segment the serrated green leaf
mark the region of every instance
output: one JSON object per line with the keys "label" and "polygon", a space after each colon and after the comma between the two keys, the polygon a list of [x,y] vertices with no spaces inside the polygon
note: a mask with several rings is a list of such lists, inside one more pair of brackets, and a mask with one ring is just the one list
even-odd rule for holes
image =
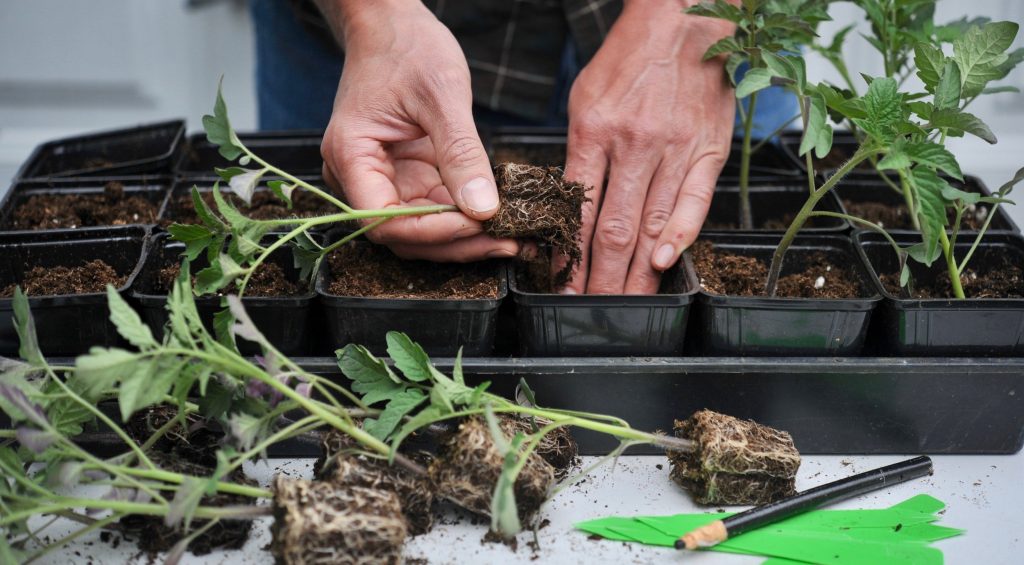
{"label": "serrated green leaf", "polygon": [[959,189],[948,184],[942,191],[943,198],[951,202],[961,201],[965,205],[969,205],[976,204],[981,201],[982,197],[980,193],[967,192]]}
{"label": "serrated green leaf", "polygon": [[934,92],[939,82],[942,69],[944,68],[946,58],[938,47],[925,43],[919,43],[914,47],[915,57],[914,61],[917,68],[917,75],[922,81],[929,92]]}
{"label": "serrated green leaf", "polygon": [[185,244],[186,248],[184,255],[190,261],[194,260],[204,251],[209,247],[213,240],[213,232],[207,227],[200,225],[190,225],[174,223],[167,228],[172,240],[181,242]]}
{"label": "serrated green leaf", "polygon": [[808,120],[799,149],[799,155],[803,156],[813,150],[816,157],[820,159],[825,157],[831,149],[833,138],[833,130],[827,123],[826,103],[823,97],[819,95],[807,97],[808,113]]}
{"label": "serrated green leaf", "polygon": [[737,83],[737,73],[740,66],[747,61],[747,56],[735,53],[726,58],[725,70],[731,84],[735,87]]}
{"label": "serrated green leaf", "polygon": [[202,196],[198,186],[193,185],[190,192],[193,206],[200,221],[214,232],[221,231],[227,228],[225,224],[210,210]]}
{"label": "serrated green leaf", "polygon": [[222,194],[219,187],[219,183],[215,183],[213,187],[212,191],[216,205],[221,216],[225,218],[231,226],[232,230],[240,230],[253,222],[253,221],[239,212]]}
{"label": "serrated green leaf", "polygon": [[405,416],[413,412],[427,398],[419,389],[405,389],[393,395],[379,416],[375,419],[368,419],[364,421],[364,430],[381,441],[386,441]]}
{"label": "serrated green leaf", "polygon": [[465,385],[465,381],[462,366],[462,354],[463,348],[460,346],[457,352],[453,367],[452,378],[458,384]]}
{"label": "serrated green leaf", "polygon": [[423,349],[406,335],[399,332],[390,331],[386,334],[387,350],[389,355],[397,367],[407,379],[416,382],[430,381],[432,367],[429,358]]}
{"label": "serrated green leaf", "polygon": [[736,88],[736,97],[741,99],[749,96],[754,93],[769,87],[772,85],[772,72],[765,68],[755,68],[747,71],[743,78]]}
{"label": "serrated green leaf", "polygon": [[110,313],[109,318],[121,336],[132,345],[140,349],[147,349],[159,346],[149,328],[131,306],[124,300],[113,286],[107,284],[107,296],[108,308]]}
{"label": "serrated green leaf", "polygon": [[444,416],[436,406],[428,405],[404,422],[398,432],[393,434],[391,439],[392,453],[391,459],[399,446],[409,435],[426,426],[436,421],[440,420]]}
{"label": "serrated green leaf", "polygon": [[115,348],[92,347],[88,354],[77,357],[75,361],[76,370],[73,377],[82,394],[87,400],[94,401],[115,383],[129,378],[135,370],[140,358],[138,354],[121,349]]}
{"label": "serrated green leaf", "polygon": [[917,213],[925,246],[925,253],[921,256],[929,261],[923,261],[926,265],[931,265],[940,252],[939,241],[941,234],[948,222],[947,216],[945,212],[946,201],[942,195],[943,191],[948,187],[948,183],[942,179],[932,170],[926,167],[917,166],[911,170],[911,177],[918,205]]}
{"label": "serrated green leaf", "polygon": [[292,210],[293,204],[291,196],[296,187],[295,185],[283,180],[272,180],[267,183],[268,186],[273,193],[279,198],[285,202],[288,209]]}
{"label": "serrated green leaf", "polygon": [[941,110],[937,109],[932,113],[929,124],[931,128],[946,129],[969,133],[978,137],[991,144],[995,144],[998,141],[995,135],[983,121],[972,114],[955,109],[950,108]]}
{"label": "serrated green leaf", "polygon": [[684,10],[685,14],[722,19],[735,23],[740,23],[744,18],[743,14],[739,8],[723,0],[702,0],[700,3]]}
{"label": "serrated green leaf", "polygon": [[931,142],[912,142],[906,144],[902,149],[912,162],[939,170],[959,180],[963,180],[963,176],[959,165],[954,155],[937,143]]}
{"label": "serrated green leaf", "polygon": [[244,153],[244,149],[230,123],[225,102],[222,95],[223,77],[218,85],[213,115],[204,115],[202,121],[209,142],[217,146],[220,154],[229,161],[233,161]]}
{"label": "serrated green leaf", "polygon": [[16,286],[12,302],[12,308],[14,313],[15,329],[19,339],[19,356],[33,366],[42,366],[46,364],[39,347],[34,321],[31,312],[28,298],[22,291],[20,286]]}
{"label": "serrated green leaf", "polygon": [[866,114],[866,118],[855,120],[856,124],[877,141],[886,145],[892,142],[897,132],[897,127],[905,121],[901,96],[896,80],[883,76],[872,81],[867,92],[862,98]]}
{"label": "serrated green leaf", "polygon": [[362,395],[362,401],[367,405],[372,405],[382,401],[390,399],[407,388],[383,361],[374,356],[365,348],[355,344],[349,344],[337,353],[339,367],[344,375],[353,381],[352,390]]}
{"label": "serrated green leaf", "polygon": [[771,52],[765,51],[762,54],[762,59],[774,76],[786,78],[796,82],[799,78],[796,68],[788,57],[781,56]]}
{"label": "serrated green leaf", "polygon": [[1005,52],[1010,46],[1016,36],[1019,26],[1015,22],[989,22],[983,26],[970,28],[959,38],[953,41],[954,58],[960,69],[963,83],[963,97],[969,98],[980,94],[988,82],[1002,78],[1000,67],[1008,58]]}
{"label": "serrated green leaf", "polygon": [[322,261],[324,257],[323,253],[323,248],[310,238],[309,234],[305,232],[301,232],[297,237],[290,242],[293,258],[293,264],[299,271],[298,279],[309,282],[314,274],[318,272]]}
{"label": "serrated green leaf", "polygon": [[941,109],[952,108],[958,108],[960,104],[961,94],[961,77],[959,68],[953,60],[947,58],[942,70],[939,80],[935,88],[934,99],[935,108]]}

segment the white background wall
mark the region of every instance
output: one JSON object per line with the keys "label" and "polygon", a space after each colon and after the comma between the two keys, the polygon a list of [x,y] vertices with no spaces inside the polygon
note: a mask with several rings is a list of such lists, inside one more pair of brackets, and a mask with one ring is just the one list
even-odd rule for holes
{"label": "white background wall", "polygon": [[[0,0],[0,185],[0,189],[31,149],[41,141],[76,133],[174,117],[187,117],[190,130],[199,129],[199,117],[211,109],[217,80],[222,73],[233,121],[240,130],[255,127],[255,106],[253,82],[254,45],[246,0],[193,0],[194,8],[185,0]],[[978,100],[971,110],[987,121],[1001,140],[995,147],[973,138],[952,142],[965,170],[979,175],[992,187],[998,186],[1024,163],[1024,95],[1003,94]],[[1017,0],[942,0],[937,20],[942,22],[968,15],[982,15],[1019,22],[1024,21],[1024,2]],[[881,65],[873,49],[853,34],[847,48],[851,69],[862,69],[871,74],[881,74]],[[822,29],[823,36],[862,17],[854,6],[842,2],[833,8],[834,21]],[[811,58],[808,65],[812,77],[833,77],[826,63]],[[1012,83],[1024,89],[1024,68],[1011,75]],[[1024,204],[1012,213],[1024,225]]]}

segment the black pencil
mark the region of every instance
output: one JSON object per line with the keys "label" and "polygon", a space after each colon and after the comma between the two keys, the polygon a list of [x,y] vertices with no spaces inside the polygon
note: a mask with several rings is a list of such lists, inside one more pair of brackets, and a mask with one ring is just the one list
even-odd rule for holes
{"label": "black pencil", "polygon": [[723,520],[716,521],[683,535],[675,543],[675,549],[695,549],[713,546],[730,538],[789,517],[861,494],[931,474],[933,462],[926,455],[911,459],[855,475],[816,487],[790,497],[741,512]]}

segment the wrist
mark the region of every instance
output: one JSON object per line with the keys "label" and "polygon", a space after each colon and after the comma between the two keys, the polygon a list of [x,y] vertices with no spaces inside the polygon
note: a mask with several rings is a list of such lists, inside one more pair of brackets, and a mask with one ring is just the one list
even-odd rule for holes
{"label": "wrist", "polygon": [[[696,47],[708,47],[720,39],[734,34],[736,29],[735,24],[726,20],[691,15],[684,11],[703,0],[625,0],[622,13],[616,21],[613,29],[618,28],[622,31],[632,31],[643,37],[654,40],[671,42],[682,40]],[[739,4],[741,0],[726,0],[730,3]]]}
{"label": "wrist", "polygon": [[347,52],[353,42],[365,36],[372,36],[375,29],[379,30],[382,24],[411,13],[424,10],[424,6],[420,0],[314,0],[332,30],[338,42]]}

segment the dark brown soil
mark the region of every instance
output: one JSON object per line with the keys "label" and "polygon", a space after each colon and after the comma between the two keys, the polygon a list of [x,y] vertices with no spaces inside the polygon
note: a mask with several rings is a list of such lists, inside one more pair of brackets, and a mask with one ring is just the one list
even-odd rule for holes
{"label": "dark brown soil", "polygon": [[[212,468],[216,466],[216,451],[220,447],[224,434],[220,426],[193,412],[188,414],[183,420],[174,426],[152,445],[152,451],[157,452],[192,463]],[[169,405],[158,405],[136,412],[126,424],[125,430],[133,440],[142,445],[160,428],[171,421],[177,414],[177,408]]]}
{"label": "dark brown soil", "polygon": [[4,227],[8,229],[33,230],[88,227],[93,226],[114,226],[136,224],[155,224],[158,213],[158,207],[142,196],[126,196],[122,184],[114,181],[107,183],[102,194],[42,194],[30,196],[14,211]]}
{"label": "dark brown soil", "polygon": [[[290,296],[300,295],[305,292],[303,286],[290,281],[281,267],[275,263],[268,262],[261,265],[252,276],[246,286],[245,296],[261,297]],[[157,279],[158,285],[157,292],[165,293],[169,292],[180,273],[180,264],[172,264],[160,270]],[[219,292],[222,294],[229,294],[238,292],[233,283]]]}
{"label": "dark brown soil", "polygon": [[[991,255],[992,260],[997,257],[1000,263],[997,267],[988,266],[983,273],[968,267],[961,277],[961,282],[966,298],[1024,298],[1024,272],[1021,265],[1014,264],[1006,255]],[[922,284],[921,280],[914,280],[912,297],[918,299],[953,298],[949,275],[941,258],[937,263],[941,271],[932,282]],[[906,297],[899,284],[898,272],[879,275],[882,283],[891,294],[898,297]]]}
{"label": "dark brown soil", "polygon": [[[692,249],[694,264],[703,289],[711,293],[733,296],[763,296],[769,267],[767,263],[757,258],[716,250],[711,243],[702,241],[695,244]],[[801,272],[780,277],[777,287],[776,296],[794,298],[822,298],[831,299],[860,297],[865,294],[862,286],[855,276],[832,262],[822,253],[816,253],[805,261],[806,268]],[[818,289],[819,277],[824,279]]]}
{"label": "dark brown soil", "polygon": [[[101,260],[96,259],[77,267],[56,266],[52,268],[34,267],[25,274],[20,284],[24,293],[30,296],[72,295],[105,292],[107,283],[119,288],[125,284],[127,276],[119,276],[114,269]],[[12,297],[17,284],[11,284],[0,291],[0,297]]]}
{"label": "dark brown soil", "polygon": [[566,145],[562,144],[510,144],[496,144],[492,150],[492,163],[515,163],[543,167],[564,167],[567,153]]}
{"label": "dark brown soil", "polygon": [[[490,516],[492,496],[503,466],[503,457],[496,447],[486,423],[481,418],[470,418],[461,422],[458,428],[441,442],[437,457],[430,465],[429,472],[437,495],[445,498],[466,509],[481,515]],[[532,452],[513,486],[520,519],[525,524],[536,514],[555,482],[555,469],[534,451]]]}
{"label": "dark brown soil", "polygon": [[341,485],[330,482],[287,478],[278,474],[273,481],[274,496],[271,551],[278,563],[298,564],[303,563],[400,564],[407,531],[398,496],[392,491],[353,486]]}
{"label": "dark brown soil", "polygon": [[[574,267],[581,261],[580,234],[582,226],[582,206],[588,200],[586,196],[587,187],[579,183],[565,181],[561,169],[554,167],[540,167],[508,163],[502,163],[494,168],[501,205],[496,215],[484,223],[485,232],[495,237],[536,241],[541,246],[536,261],[537,267],[528,270],[535,275],[531,288],[539,292],[551,292],[565,285]],[[560,255],[568,257],[567,264],[552,276],[550,266],[552,259]]]}
{"label": "dark brown soil", "polygon": [[[409,533],[413,535],[419,535],[430,531],[433,524],[432,506],[434,501],[434,494],[427,476],[417,476],[405,468],[388,463],[386,459],[371,457],[359,454],[360,446],[349,436],[337,430],[332,430],[324,434],[321,443],[322,454],[314,466],[315,477],[320,480],[329,481],[339,485],[379,489],[392,491],[398,496]],[[429,464],[430,456],[423,452],[410,455],[420,464]]]}
{"label": "dark brown soil", "polygon": [[[843,204],[849,214],[878,224],[887,229],[913,229],[912,219],[903,204],[893,205],[877,202],[856,202],[849,199],[843,199]],[[978,231],[984,224],[989,212],[988,206],[983,204],[969,206],[962,216],[960,230]],[[947,209],[947,217],[951,227],[955,221],[956,213],[951,209]]]}
{"label": "dark brown soil", "polygon": [[[126,536],[136,540],[140,549],[151,556],[168,551],[187,534],[180,526],[167,527],[160,516],[129,515],[121,519],[120,523]],[[252,522],[241,520],[221,520],[209,530],[194,539],[189,545],[189,551],[195,555],[205,555],[216,549],[237,549],[242,547],[248,538]],[[176,457],[154,454],[154,462],[162,469],[198,477],[208,477],[213,475],[214,468],[189,462]],[[200,504],[204,506],[231,506],[253,504],[252,500],[245,496],[224,494],[203,497]],[[255,482],[247,479],[239,469],[229,477],[230,481],[255,486]],[[207,524],[208,520],[196,519],[191,522],[191,532]]]}
{"label": "dark brown soil", "polygon": [[[249,207],[233,193],[221,192],[227,199],[246,216],[259,220],[278,219],[292,217],[304,218],[342,212],[315,194],[296,189],[292,194],[293,208],[288,209],[286,204],[269,190],[259,190],[254,193]],[[195,212],[190,191],[176,197],[163,223],[197,224],[201,222]],[[203,191],[200,195],[210,209],[217,210],[212,191]]]}
{"label": "dark brown soil", "polygon": [[343,246],[329,255],[328,260],[332,278],[329,288],[331,294],[343,296],[414,299],[497,299],[499,281],[492,264],[441,264],[424,261],[408,261],[400,259],[385,247],[360,243]]}
{"label": "dark brown soil", "polygon": [[753,505],[771,502],[795,493],[795,479],[801,460],[790,435],[783,431],[703,409],[684,421],[676,421],[674,428],[675,436],[696,442],[696,449],[693,453],[667,452],[671,466],[671,479],[691,491],[698,503],[705,504]]}

